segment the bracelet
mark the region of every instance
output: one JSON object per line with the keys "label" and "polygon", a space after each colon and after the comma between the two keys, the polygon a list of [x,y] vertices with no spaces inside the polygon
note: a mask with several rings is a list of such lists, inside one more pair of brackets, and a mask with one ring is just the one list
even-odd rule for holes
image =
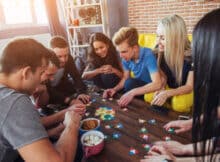
{"label": "bracelet", "polygon": [[173,160],[167,159],[163,159],[162,162],[173,162]]}

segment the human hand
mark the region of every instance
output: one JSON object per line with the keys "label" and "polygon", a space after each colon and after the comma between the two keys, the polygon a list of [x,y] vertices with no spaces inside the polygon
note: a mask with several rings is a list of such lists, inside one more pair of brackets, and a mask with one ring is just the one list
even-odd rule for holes
{"label": "human hand", "polygon": [[152,100],[151,105],[155,105],[162,106],[166,101],[169,96],[168,95],[166,90],[161,90],[163,91],[156,92],[154,96],[154,99]]}
{"label": "human hand", "polygon": [[114,88],[110,88],[112,89],[107,89],[103,92],[103,96],[102,97],[104,98],[113,97],[116,92]]}
{"label": "human hand", "polygon": [[177,134],[181,133],[186,132],[192,129],[192,119],[188,119],[190,120],[180,120],[172,121],[168,123],[163,127],[167,130],[170,130],[168,129],[173,128],[175,129],[175,133]]}
{"label": "human hand", "polygon": [[121,96],[121,97],[118,102],[119,106],[124,107],[126,106],[131,102],[135,95],[134,94],[132,90],[128,92]]}
{"label": "human hand", "polygon": [[78,129],[80,124],[81,116],[77,113],[73,111],[67,111],[65,114],[64,120],[63,123],[65,126],[66,127],[70,127],[72,126],[77,128]]}
{"label": "human hand", "polygon": [[154,143],[156,147],[157,146],[161,146],[171,153],[175,155],[186,155],[189,150],[187,150],[187,145],[182,144],[176,141],[159,141]]}
{"label": "human hand", "polygon": [[69,106],[67,110],[70,111],[75,111],[73,112],[77,113],[82,116],[84,115],[86,110],[86,106],[83,104],[74,104],[76,105],[71,105],[70,108]]}
{"label": "human hand", "polygon": [[83,104],[85,104],[89,103],[90,99],[90,96],[85,94],[80,94],[79,96],[78,94],[77,100],[79,100],[83,102]]}
{"label": "human hand", "polygon": [[171,153],[164,148],[165,147],[159,146],[153,146],[149,152],[148,151],[148,155],[144,156],[145,159],[141,159],[141,161],[139,162],[161,162],[166,159],[168,160],[172,160],[173,162],[177,161],[176,160],[175,156],[171,155],[173,154]]}
{"label": "human hand", "polygon": [[102,66],[103,70],[104,75],[105,74],[109,74],[113,73],[113,67],[110,65],[104,65]]}

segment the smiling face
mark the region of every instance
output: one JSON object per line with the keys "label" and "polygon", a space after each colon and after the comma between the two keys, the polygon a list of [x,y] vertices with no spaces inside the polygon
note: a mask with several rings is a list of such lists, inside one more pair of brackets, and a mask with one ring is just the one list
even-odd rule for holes
{"label": "smiling face", "polygon": [[63,68],[67,62],[68,60],[69,52],[69,48],[68,47],[64,48],[59,48],[57,47],[52,50],[56,53],[56,55],[58,58],[60,62],[60,68]]}
{"label": "smiling face", "polygon": [[159,25],[158,25],[156,33],[157,33],[157,40],[158,48],[160,52],[164,52],[165,50],[165,44],[166,46],[165,37],[165,31],[164,27],[160,22]]}
{"label": "smiling face", "polygon": [[93,47],[96,54],[97,55],[102,58],[105,58],[107,55],[109,46],[103,42],[99,41],[94,41],[93,43]]}

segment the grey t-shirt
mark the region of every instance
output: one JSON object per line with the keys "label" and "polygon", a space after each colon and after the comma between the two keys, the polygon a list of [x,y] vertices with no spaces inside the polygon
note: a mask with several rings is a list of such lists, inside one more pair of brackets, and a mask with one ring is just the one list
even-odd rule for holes
{"label": "grey t-shirt", "polygon": [[31,101],[28,95],[17,92],[2,85],[0,85],[0,162],[13,162],[17,158],[18,154],[17,149],[46,137],[48,137],[47,133],[45,129],[41,123],[39,115],[37,111]]}

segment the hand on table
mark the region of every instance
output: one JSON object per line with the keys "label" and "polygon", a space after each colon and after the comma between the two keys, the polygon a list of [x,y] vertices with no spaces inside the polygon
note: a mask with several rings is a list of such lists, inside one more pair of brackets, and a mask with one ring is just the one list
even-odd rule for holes
{"label": "hand on table", "polygon": [[180,143],[176,141],[159,141],[155,143],[155,146],[159,146],[164,148],[171,153],[175,155],[186,155],[187,153],[186,154],[187,150],[185,148],[186,145]]}
{"label": "hand on table", "polygon": [[131,91],[128,92],[121,96],[121,97],[118,102],[119,106],[124,107],[128,105],[132,100],[134,97],[134,93]]}
{"label": "hand on table", "polygon": [[151,105],[154,105],[161,106],[165,103],[169,96],[168,95],[166,90],[161,90],[163,91],[159,91],[155,93],[154,98],[151,103]]}
{"label": "hand on table", "polygon": [[103,93],[103,98],[106,98],[113,97],[116,92],[113,88],[109,89],[106,89]]}
{"label": "hand on table", "polygon": [[78,94],[77,100],[83,101],[81,102],[84,104],[85,104],[89,103],[90,99],[90,96],[85,94],[80,94],[79,96]]}
{"label": "hand on table", "polygon": [[175,133],[177,134],[181,133],[186,132],[192,129],[192,119],[188,119],[190,120],[180,120],[172,121],[168,123],[163,127],[167,130],[170,130],[168,129],[173,128],[175,129]]}
{"label": "hand on table", "polygon": [[149,152],[148,151],[148,155],[144,156],[145,159],[141,159],[141,161],[139,162],[161,162],[166,159],[169,160],[171,160],[175,162],[176,160],[175,156],[171,155],[173,154],[171,153],[164,148],[165,147],[159,146],[153,146]]}

